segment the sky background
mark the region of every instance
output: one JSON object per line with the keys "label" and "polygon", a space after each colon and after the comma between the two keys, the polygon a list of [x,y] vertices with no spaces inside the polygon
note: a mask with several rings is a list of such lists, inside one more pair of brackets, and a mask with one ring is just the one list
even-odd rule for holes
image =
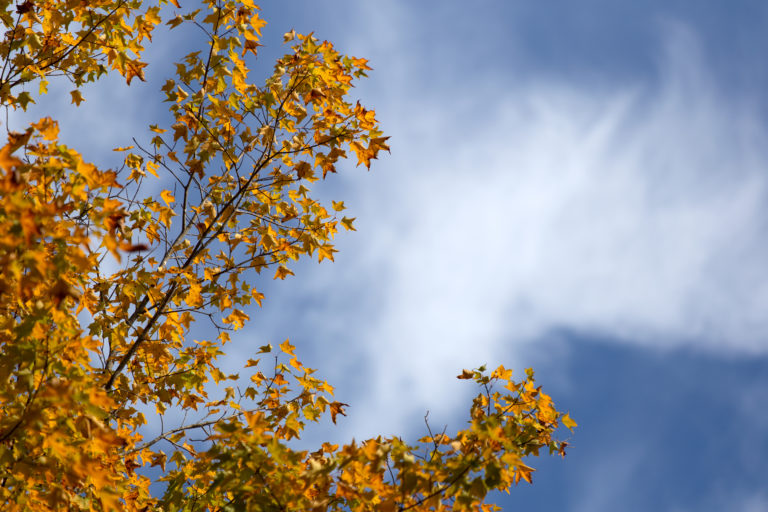
{"label": "sky background", "polygon": [[[517,487],[496,501],[508,511],[768,511],[768,299],[768,3],[761,1],[455,1],[271,1],[261,3],[267,25],[260,54],[265,73],[282,50],[282,34],[292,29],[332,41],[341,51],[369,59],[374,71],[356,90],[363,103],[375,109],[393,148],[369,172],[352,166],[315,189],[325,197],[344,200],[359,231],[338,237],[336,264],[300,263],[289,281],[261,284],[268,298],[247,328],[236,335],[225,365],[235,372],[259,345],[290,338],[302,360],[337,387],[337,398],[352,405],[337,429],[309,432],[310,439],[359,439],[380,433],[421,437],[426,410],[432,427],[462,428],[474,388],[454,378],[462,368],[503,364],[520,372],[531,365],[560,410],[569,411],[579,424],[566,457],[535,460],[534,485]],[[54,111],[64,127],[63,138],[94,161],[114,166],[112,147],[126,145],[149,124],[167,120],[159,89],[166,77],[165,63],[184,54],[185,46],[171,35],[156,35],[146,82],[126,89],[119,79],[85,92],[86,102],[77,112],[68,107],[68,88],[55,88],[37,112]]]}

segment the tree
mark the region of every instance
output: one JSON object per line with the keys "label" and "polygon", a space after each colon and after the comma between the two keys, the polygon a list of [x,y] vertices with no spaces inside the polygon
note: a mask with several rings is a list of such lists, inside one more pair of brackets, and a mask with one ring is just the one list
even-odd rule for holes
{"label": "tree", "polygon": [[[330,43],[292,32],[284,35],[291,48],[260,87],[249,79],[249,64],[256,60],[263,21],[251,0],[210,0],[187,12],[174,0],[149,5],[139,0],[27,0],[22,3],[0,0],[5,34],[1,44],[0,97],[6,108],[26,110],[54,79],[70,81],[72,104],[84,102],[81,86],[117,72],[128,82],[145,79],[142,52],[159,25],[197,27],[203,45],[175,65],[175,75],[162,87],[172,120],[166,127],[151,126],[151,140],[122,148],[118,170],[102,170],[59,141],[57,122],[46,117],[17,132],[6,126],[7,142],[0,150],[0,499],[3,510],[423,510],[492,508],[484,503],[488,492],[532,479],[525,457],[543,450],[564,455],[565,443],[554,439],[558,425],[575,426],[534,383],[532,370],[516,383],[506,368],[465,370],[458,377],[474,381],[481,389],[471,406],[469,426],[453,435],[431,432],[413,445],[392,436],[339,446],[323,443],[314,453],[293,448],[305,425],[343,415],[346,404],[334,400],[332,387],[299,361],[290,342],[257,348],[245,366],[249,385],[216,367],[230,332],[246,325],[248,305],[262,303],[257,276],[265,271],[276,280],[293,274],[288,263],[303,257],[334,260],[333,237],[341,227],[353,231],[353,218],[341,217],[342,201],[325,206],[311,197],[309,185],[335,171],[350,150],[366,168],[387,145],[373,111],[349,100],[350,87],[370,69],[366,60],[339,54]],[[190,341],[190,329],[200,318],[211,323],[219,334],[214,340]],[[197,420],[165,424],[171,411],[196,412]],[[142,437],[148,421],[163,425],[157,438]],[[149,420],[139,409],[153,405],[156,414]],[[158,185],[165,188],[155,196],[147,191]],[[110,258],[121,265],[108,272]]]}

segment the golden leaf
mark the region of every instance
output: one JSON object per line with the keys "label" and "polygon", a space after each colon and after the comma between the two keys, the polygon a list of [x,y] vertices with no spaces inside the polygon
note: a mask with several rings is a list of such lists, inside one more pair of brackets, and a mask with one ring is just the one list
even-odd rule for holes
{"label": "golden leaf", "polygon": [[288,338],[284,342],[279,345],[281,351],[289,355],[294,355],[295,346],[291,345]]}
{"label": "golden leaf", "polygon": [[136,61],[133,61],[126,64],[125,76],[127,84],[130,85],[133,78],[136,77],[142,81],[146,81],[144,73],[144,69],[148,64]]}
{"label": "golden leaf", "polygon": [[171,192],[167,190],[163,190],[160,195],[163,200],[166,204],[170,206],[172,204],[171,203],[175,202],[175,199]]}

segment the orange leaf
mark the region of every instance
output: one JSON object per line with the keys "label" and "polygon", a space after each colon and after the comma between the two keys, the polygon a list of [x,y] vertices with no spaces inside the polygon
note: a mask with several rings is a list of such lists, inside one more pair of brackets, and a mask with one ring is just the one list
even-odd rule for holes
{"label": "orange leaf", "polygon": [[275,274],[274,279],[279,279],[283,280],[289,275],[295,275],[291,270],[286,267],[281,265],[277,269]]}
{"label": "orange leaf", "polygon": [[127,84],[129,85],[134,77],[138,78],[142,81],[146,81],[143,68],[148,64],[136,61],[126,63],[125,75]]}
{"label": "orange leaf", "polygon": [[175,202],[175,199],[171,192],[167,190],[163,190],[160,195],[162,199],[166,202],[166,204],[170,206],[172,204],[171,203]]}
{"label": "orange leaf", "polygon": [[347,416],[343,408],[349,406],[348,404],[339,402],[332,402],[330,405],[330,410],[333,424],[336,424],[336,418],[338,414],[345,416]]}
{"label": "orange leaf", "polygon": [[289,355],[294,355],[295,346],[291,345],[288,338],[284,342],[279,345],[280,349],[285,353]]}

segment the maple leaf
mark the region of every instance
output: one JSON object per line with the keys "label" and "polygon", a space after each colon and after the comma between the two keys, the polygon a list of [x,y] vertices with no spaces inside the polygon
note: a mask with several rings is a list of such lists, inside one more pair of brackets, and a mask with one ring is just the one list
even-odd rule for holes
{"label": "maple leaf", "polygon": [[29,103],[35,103],[31,96],[29,92],[25,91],[17,95],[16,101],[21,107],[25,111],[26,111]]}
{"label": "maple leaf", "polygon": [[85,101],[80,91],[78,90],[74,90],[70,92],[72,99],[71,103],[76,104],[74,105],[78,106],[84,101]]}
{"label": "maple leaf", "polygon": [[175,199],[171,192],[167,190],[163,190],[160,195],[163,200],[166,204],[170,206],[172,204],[171,203],[175,202]]}
{"label": "maple leaf", "polygon": [[295,275],[291,270],[286,267],[281,265],[277,269],[275,274],[274,279],[279,279],[283,280],[289,275]]}
{"label": "maple leaf", "polygon": [[561,421],[563,425],[571,430],[578,426],[576,422],[570,418],[571,417],[567,414],[566,414],[562,416]]}
{"label": "maple leaf", "polygon": [[342,414],[340,415],[346,416],[346,412],[344,411],[344,407],[348,407],[348,404],[343,403],[339,402],[333,402],[329,404],[333,424],[336,424],[336,419],[337,415]]}
{"label": "maple leaf", "polygon": [[125,76],[127,85],[130,85],[133,78],[136,77],[143,82],[146,81],[144,73],[144,69],[148,64],[136,61],[126,63]]}
{"label": "maple leaf", "polygon": [[354,217],[352,218],[343,217],[341,220],[342,225],[344,226],[346,230],[357,231],[354,227],[353,223],[355,219]]}
{"label": "maple leaf", "polygon": [[300,161],[302,162],[297,163],[295,167],[299,179],[304,179],[313,176],[312,169],[309,163],[304,161]]}
{"label": "maple leaf", "polygon": [[250,51],[255,56],[257,56],[257,48],[261,46],[263,46],[256,41],[248,40],[244,43],[242,54],[244,56],[246,52]]}
{"label": "maple leaf", "polygon": [[182,123],[177,123],[172,126],[174,130],[174,142],[179,139],[182,138],[186,139],[188,129],[186,125]]}
{"label": "maple leaf", "polygon": [[294,346],[290,344],[288,339],[287,338],[284,342],[279,345],[282,352],[283,352],[289,355],[294,355],[295,346]]}
{"label": "maple leaf", "polygon": [[330,261],[334,261],[333,253],[338,252],[333,246],[325,245],[318,248],[318,261],[321,262],[325,259],[329,259]]}

